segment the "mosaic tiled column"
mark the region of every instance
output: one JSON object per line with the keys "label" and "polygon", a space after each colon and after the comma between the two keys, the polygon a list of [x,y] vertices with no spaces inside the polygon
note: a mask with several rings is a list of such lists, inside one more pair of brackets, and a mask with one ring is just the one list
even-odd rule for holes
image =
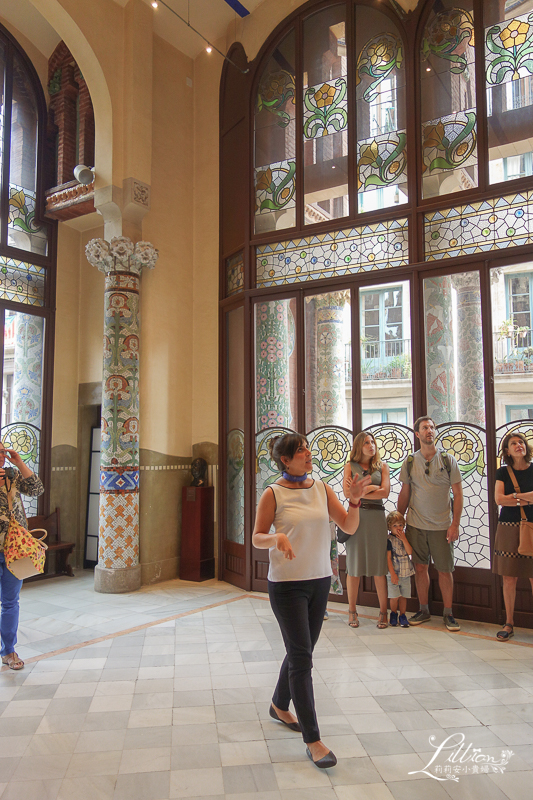
{"label": "mosaic tiled column", "polygon": [[346,292],[335,292],[316,296],[317,372],[317,422],[318,426],[346,424],[346,398],[345,394],[343,324],[344,306],[347,296]]}
{"label": "mosaic tiled column", "polygon": [[427,386],[427,412],[437,424],[457,420],[454,354],[452,301],[452,282],[449,276],[425,279],[424,287]]}
{"label": "mosaic tiled column", "polygon": [[458,382],[458,421],[475,424],[485,427],[485,411],[482,332],[480,284],[478,272],[455,274],[452,279],[454,288],[457,293],[457,304]]}
{"label": "mosaic tiled column", "polygon": [[28,422],[40,429],[41,425],[42,373],[43,340],[44,324],[43,318],[28,314],[15,312],[14,349],[13,406],[13,419],[18,422]]}
{"label": "mosaic tiled column", "polygon": [[105,274],[104,358],[103,366],[99,527],[99,551],[98,564],[95,569],[95,591],[111,593],[127,592],[140,588],[141,580],[139,557],[139,305],[140,275],[143,268],[154,268],[158,255],[157,250],[148,242],[133,243],[128,237],[114,237],[109,244],[103,239],[91,240],[85,248],[88,261]]}
{"label": "mosaic tiled column", "polygon": [[257,316],[256,347],[257,421],[258,429],[269,427],[290,427],[291,419],[290,394],[290,377],[289,362],[292,346],[294,326],[288,300],[266,302],[258,306]]}

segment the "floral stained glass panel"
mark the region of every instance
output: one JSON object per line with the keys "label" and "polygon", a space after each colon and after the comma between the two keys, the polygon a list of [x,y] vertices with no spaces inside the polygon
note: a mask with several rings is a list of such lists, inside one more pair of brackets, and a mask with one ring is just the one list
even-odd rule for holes
{"label": "floral stained glass panel", "polygon": [[487,24],[485,30],[485,75],[487,94],[489,149],[489,174],[491,183],[502,182],[533,174],[533,148],[530,136],[531,107],[533,103],[533,13],[512,16],[520,9],[521,3],[505,3],[505,10],[497,0],[489,0],[485,4],[485,19]]}
{"label": "floral stained glass panel", "polygon": [[348,106],[347,47],[345,23],[345,9],[343,5],[334,5],[311,15],[304,21],[303,32],[303,135],[304,157],[304,204],[306,225],[338,218],[348,214]]}
{"label": "floral stained glass panel", "polygon": [[271,215],[273,211],[278,214],[283,211],[287,223],[280,227],[290,227],[295,222],[294,211],[296,202],[295,194],[296,161],[283,161],[255,169],[256,218],[262,215]]}
{"label": "floral stained glass panel", "polygon": [[35,207],[36,199],[36,193],[11,183],[9,191],[8,243],[15,247],[25,250],[46,255],[48,234],[46,226],[37,226],[34,221],[36,211]]}
{"label": "floral stained glass panel", "polygon": [[290,227],[295,225],[294,179],[295,175],[295,42],[294,31],[290,31],[284,39],[274,48],[259,80],[255,113],[255,141],[254,154],[256,198],[255,232],[263,232]]}
{"label": "floral stained glass panel", "polygon": [[472,0],[463,0],[460,8],[451,0],[445,0],[434,6],[434,10],[428,19],[421,45],[420,62],[420,73],[422,117],[423,175],[423,197],[430,197],[473,188],[477,185],[477,152],[474,23]]}
{"label": "floral stained glass panel", "polygon": [[360,212],[387,207],[407,201],[407,172],[405,114],[405,84],[404,51],[402,41],[394,23],[379,12],[366,7],[356,9],[356,34],[357,60],[356,64],[357,136],[358,208]]}

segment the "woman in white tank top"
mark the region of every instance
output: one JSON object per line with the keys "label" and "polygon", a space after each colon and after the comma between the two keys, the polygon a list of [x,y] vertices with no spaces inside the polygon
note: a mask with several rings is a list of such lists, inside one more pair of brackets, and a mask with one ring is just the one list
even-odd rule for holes
{"label": "woman in white tank top", "polygon": [[[353,479],[349,493],[349,509],[347,513],[331,488],[322,482],[313,480],[309,475],[312,469],[311,453],[304,436],[294,433],[272,439],[269,446],[272,458],[282,473],[282,477],[266,490],[259,501],[253,535],[253,546],[271,551],[268,578],[269,598],[283,636],[287,654],[283,662],[269,712],[271,717],[302,733],[308,756],[318,768],[327,768],[336,765],[336,757],[321,741],[315,710],[311,671],[313,650],[320,633],[331,582],[330,544],[331,538],[329,522],[330,518],[347,533],[354,534],[359,524],[359,506],[364,487],[370,483],[370,477]],[[292,698],[297,718],[288,709]]]}

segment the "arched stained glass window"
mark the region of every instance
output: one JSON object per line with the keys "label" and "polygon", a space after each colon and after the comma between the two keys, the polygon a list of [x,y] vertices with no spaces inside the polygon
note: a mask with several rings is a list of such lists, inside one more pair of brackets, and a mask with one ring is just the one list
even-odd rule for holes
{"label": "arched stained glass window", "polygon": [[255,185],[255,233],[287,228],[295,226],[296,195],[295,188],[296,159],[295,146],[296,133],[295,112],[295,34],[292,30],[274,49],[258,82],[255,118],[255,142],[254,163]]}
{"label": "arched stained glass window", "polygon": [[426,25],[420,51],[420,72],[422,139],[422,172],[423,198],[475,188],[478,184],[477,123],[475,76],[474,23],[472,0],[464,0],[459,4],[449,0],[435,3]]}
{"label": "arched stained glass window", "polygon": [[357,175],[358,211],[363,212],[392,206],[408,200],[407,179],[405,84],[405,62],[402,42],[397,27],[392,20],[373,9],[357,7],[356,14],[357,156]]}
{"label": "arched stained glass window", "polygon": [[[47,353],[52,345],[50,324],[53,316],[50,277],[54,264],[52,241],[56,224],[43,220],[44,188],[42,184],[43,138],[46,110],[42,88],[33,67],[11,36],[0,27],[0,329],[4,330],[0,358],[3,368],[1,406],[1,439],[5,446],[17,450],[27,465],[36,472],[43,472],[43,457],[49,461],[48,447],[43,453],[42,429],[49,426],[49,407],[46,403],[45,386],[50,377],[46,371]],[[38,509],[37,499],[30,499],[26,504],[27,513],[34,516]]]}

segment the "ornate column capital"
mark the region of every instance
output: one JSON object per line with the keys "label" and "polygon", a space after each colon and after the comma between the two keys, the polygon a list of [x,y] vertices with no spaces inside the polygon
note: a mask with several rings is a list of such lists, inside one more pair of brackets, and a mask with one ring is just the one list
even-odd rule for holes
{"label": "ornate column capital", "polygon": [[86,256],[90,264],[96,267],[106,275],[113,272],[128,272],[140,275],[143,268],[148,269],[153,269],[158,258],[159,252],[150,242],[140,241],[134,244],[130,238],[123,236],[116,236],[109,242],[103,239],[92,239],[86,246],[85,250]]}

